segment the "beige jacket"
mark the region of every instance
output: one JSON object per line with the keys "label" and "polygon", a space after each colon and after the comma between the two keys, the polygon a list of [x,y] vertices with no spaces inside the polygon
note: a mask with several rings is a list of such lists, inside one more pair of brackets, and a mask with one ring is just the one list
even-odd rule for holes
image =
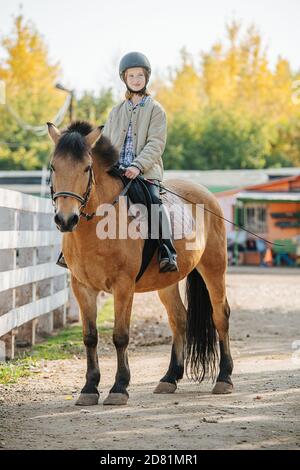
{"label": "beige jacket", "polygon": [[140,169],[142,174],[145,178],[163,180],[163,168],[162,155],[165,148],[167,135],[167,125],[166,114],[161,105],[149,95],[144,106],[137,106],[134,110],[129,100],[125,100],[112,109],[103,130],[103,134],[107,136],[120,154],[122,148],[126,137],[130,119],[132,122],[133,146],[136,156],[133,161],[132,164]]}

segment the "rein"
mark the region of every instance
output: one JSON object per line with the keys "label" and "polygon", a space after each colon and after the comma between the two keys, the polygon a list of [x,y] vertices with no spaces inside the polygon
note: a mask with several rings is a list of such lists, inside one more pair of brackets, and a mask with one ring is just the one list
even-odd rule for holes
{"label": "rein", "polygon": [[[208,209],[204,207],[204,210],[220,218],[236,227],[241,229],[254,236],[262,240],[271,245],[276,246],[286,246],[284,245],[272,242],[266,239],[247,229],[244,226],[237,224],[226,218],[217,214],[209,209]],[[170,190],[161,184],[158,184],[148,180],[149,179],[143,178],[145,180],[150,184],[160,187],[166,191],[181,198],[182,199],[193,204],[195,204],[196,203]]]}

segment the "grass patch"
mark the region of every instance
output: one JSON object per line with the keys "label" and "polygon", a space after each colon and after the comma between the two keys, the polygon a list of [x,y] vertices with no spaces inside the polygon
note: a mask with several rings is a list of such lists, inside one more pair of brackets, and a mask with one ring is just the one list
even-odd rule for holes
{"label": "grass patch", "polygon": [[15,383],[19,378],[29,376],[32,371],[31,367],[35,367],[35,363],[24,358],[20,361],[16,360],[0,364],[0,384],[6,385],[10,383]]}
{"label": "grass patch", "polygon": [[66,359],[74,356],[75,355],[81,355],[84,351],[82,335],[82,330],[81,326],[68,326],[58,332],[55,336],[47,337],[45,341],[39,344],[33,346],[29,354],[33,358],[36,360],[46,359],[44,360]]}
{"label": "grass patch", "polygon": [[[0,384],[15,383],[21,377],[26,377],[35,370],[38,366],[39,361],[44,360],[71,359],[74,355],[81,356],[85,351],[82,334],[82,326],[77,324],[68,326],[60,330],[53,336],[47,337],[44,342],[34,345],[32,349],[23,353],[24,356],[11,361],[0,364]],[[113,299],[109,298],[104,305],[98,315],[97,322],[98,330],[101,336],[106,335],[111,335],[112,331],[114,314],[113,309]]]}

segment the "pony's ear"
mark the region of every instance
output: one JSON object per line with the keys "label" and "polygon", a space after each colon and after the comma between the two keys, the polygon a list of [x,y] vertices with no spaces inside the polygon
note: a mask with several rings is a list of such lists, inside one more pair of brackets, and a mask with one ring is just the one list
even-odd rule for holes
{"label": "pony's ear", "polygon": [[61,135],[61,134],[59,130],[53,123],[49,122],[47,122],[48,129],[48,133],[50,137],[54,143],[56,145]]}
{"label": "pony's ear", "polygon": [[96,143],[99,139],[101,137],[103,128],[105,126],[99,126],[92,130],[85,138],[86,143],[89,148],[92,148]]}

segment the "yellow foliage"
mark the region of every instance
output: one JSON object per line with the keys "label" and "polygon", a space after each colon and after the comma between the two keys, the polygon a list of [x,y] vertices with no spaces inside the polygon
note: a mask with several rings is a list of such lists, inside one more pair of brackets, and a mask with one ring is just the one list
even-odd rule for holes
{"label": "yellow foliage", "polygon": [[[21,119],[32,126],[40,126],[53,119],[64,102],[66,95],[55,88],[55,83],[59,80],[60,74],[59,64],[51,64],[48,57],[48,52],[42,38],[30,22],[26,23],[21,15],[14,19],[13,31],[10,35],[2,39],[1,43],[6,53],[4,58],[0,61],[0,79],[5,82],[7,105],[14,110]],[[0,116],[0,140],[7,142],[11,146],[9,152],[6,147],[0,149],[0,160],[11,160],[13,168],[32,167],[38,167],[49,152],[50,146],[47,136],[39,137],[23,130],[2,104]]]}
{"label": "yellow foliage", "polygon": [[209,53],[202,53],[199,71],[188,57],[187,53],[183,50],[181,67],[175,69],[169,86],[158,83],[154,84],[157,98],[165,108],[171,120],[175,114],[179,113],[193,116],[195,112],[199,112],[208,105],[215,107],[221,106],[239,113],[261,118],[267,117],[271,123],[281,120],[286,121],[291,116],[300,115],[300,106],[296,106],[292,101],[292,84],[298,78],[293,76],[288,61],[279,57],[275,69],[271,69],[265,51],[262,46],[262,38],[253,25],[248,29],[245,36],[240,39],[241,25],[234,21],[227,26],[228,46],[219,42],[214,44]]}
{"label": "yellow foliage", "polygon": [[64,101],[65,96],[53,87],[58,79],[60,72],[58,64],[51,65],[49,62],[47,49],[38,33],[30,23],[24,24],[23,16],[19,16],[15,19],[13,35],[3,39],[2,44],[7,54],[7,58],[0,63],[0,79],[4,80],[6,84],[6,95],[8,103],[19,113],[24,120],[34,125],[40,125],[55,115]]}

